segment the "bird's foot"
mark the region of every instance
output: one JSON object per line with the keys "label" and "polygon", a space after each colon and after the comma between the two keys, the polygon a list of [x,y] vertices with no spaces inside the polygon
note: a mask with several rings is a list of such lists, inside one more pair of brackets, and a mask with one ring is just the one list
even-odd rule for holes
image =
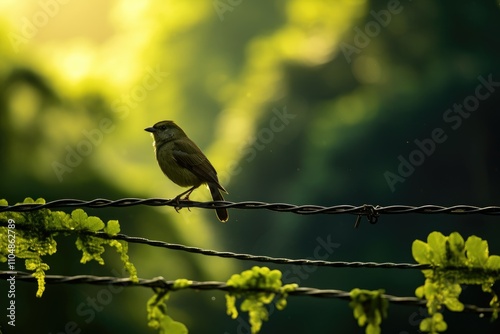
{"label": "bird's foot", "polygon": [[[181,200],[188,201],[190,200],[189,197],[191,193],[189,193],[184,197],[185,198]],[[187,207],[188,211],[191,212],[190,207]]]}
{"label": "bird's foot", "polygon": [[[189,201],[189,197],[190,193],[188,195],[187,193],[183,199],[182,196],[184,194],[181,194],[175,197],[174,200],[175,201],[177,205],[173,208],[178,212],[184,207],[180,206],[180,204],[181,201]],[[188,208],[187,206],[188,211],[191,211],[189,206]]]}
{"label": "bird's foot", "polygon": [[[189,197],[190,195],[199,185],[198,186],[194,186],[182,193],[175,197],[174,200],[175,200],[177,205],[175,206],[174,207],[177,212],[182,208],[180,205],[180,201],[189,201]],[[190,211],[190,209],[188,206],[188,211]],[[184,198],[181,197],[184,196]]]}
{"label": "bird's foot", "polygon": [[182,200],[181,195],[179,195],[175,197],[174,200],[176,202],[176,206],[175,204],[174,209],[175,209],[178,214],[179,212],[179,210],[183,208],[180,205],[180,201]]}

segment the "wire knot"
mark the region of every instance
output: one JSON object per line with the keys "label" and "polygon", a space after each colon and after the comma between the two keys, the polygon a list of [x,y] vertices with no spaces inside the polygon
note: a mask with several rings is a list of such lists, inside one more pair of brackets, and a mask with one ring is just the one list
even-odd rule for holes
{"label": "wire knot", "polygon": [[376,207],[372,205],[368,205],[366,204],[364,205],[363,205],[358,214],[355,223],[354,228],[358,227],[361,221],[361,216],[366,216],[367,219],[370,224],[374,224],[378,222],[378,218],[380,215],[378,211],[379,206],[377,205]]}

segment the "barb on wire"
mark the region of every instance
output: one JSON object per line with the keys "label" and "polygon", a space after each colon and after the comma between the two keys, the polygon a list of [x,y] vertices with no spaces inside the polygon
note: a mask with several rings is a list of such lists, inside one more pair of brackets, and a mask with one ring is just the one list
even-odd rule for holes
{"label": "barb on wire", "polygon": [[[79,284],[102,285],[115,285],[125,287],[139,286],[142,287],[167,289],[174,290],[175,281],[167,281],[162,277],[158,277],[150,279],[141,279],[137,282],[134,282],[128,278],[120,278],[105,276],[79,275],[75,276],[50,275],[46,275],[44,279],[47,284]],[[307,296],[321,298],[335,298],[345,300],[351,300],[350,293],[346,291],[331,289],[320,289],[308,287],[299,287],[295,290],[288,292],[289,295],[296,296]],[[191,281],[190,285],[185,287],[186,289],[201,290],[241,291],[236,288],[229,286],[225,282],[212,281]],[[383,297],[393,304],[420,306],[426,305],[426,300],[421,299],[414,297],[400,297],[387,294],[383,294]],[[7,279],[13,277],[17,280],[22,281],[36,283],[37,279],[28,273],[20,272],[0,271],[0,279]],[[465,305],[464,311],[491,314],[495,311],[493,308],[485,308],[474,305]],[[264,292],[275,292],[265,289],[256,289],[251,291]]]}
{"label": "barb on wire", "polygon": [[360,223],[362,215],[365,215],[367,219],[370,224],[374,224],[377,223],[379,215],[381,214],[375,210],[380,207],[378,206],[374,207],[373,205],[363,205],[363,208],[365,212],[363,214],[361,213],[358,214],[355,223],[354,228],[358,227]]}
{"label": "barb on wire", "polygon": [[494,206],[480,207],[468,205],[457,205],[449,207],[434,205],[413,206],[405,205],[399,205],[383,206],[366,204],[361,206],[347,205],[324,206],[312,205],[296,205],[285,203],[270,203],[254,201],[235,202],[225,201],[215,201],[201,202],[185,200],[179,202],[174,199],[151,198],[147,199],[133,198],[124,198],[119,200],[99,199],[87,200],[71,199],[60,199],[48,202],[44,204],[21,204],[5,206],[0,206],[0,212],[12,211],[21,212],[39,210],[44,208],[77,207],[99,208],[110,207],[123,207],[140,205],[153,206],[192,207],[207,209],[223,208],[242,209],[263,209],[280,212],[287,212],[304,215],[317,214],[348,214],[367,217],[371,223],[376,223],[378,215],[385,214],[405,214],[409,213],[424,214],[469,214],[500,215],[500,206]]}

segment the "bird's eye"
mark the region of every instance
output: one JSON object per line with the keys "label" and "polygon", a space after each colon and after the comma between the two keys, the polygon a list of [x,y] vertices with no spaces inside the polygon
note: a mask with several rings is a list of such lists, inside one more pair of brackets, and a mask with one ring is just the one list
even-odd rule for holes
{"label": "bird's eye", "polygon": [[166,129],[166,125],[162,125],[158,128],[163,131],[164,130]]}

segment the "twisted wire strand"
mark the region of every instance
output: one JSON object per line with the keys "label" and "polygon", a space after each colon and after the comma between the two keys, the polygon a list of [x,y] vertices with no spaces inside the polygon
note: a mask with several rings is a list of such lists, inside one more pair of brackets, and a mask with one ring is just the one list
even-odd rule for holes
{"label": "twisted wire strand", "polygon": [[[450,266],[444,267],[434,266],[430,264],[407,263],[379,262],[365,262],[355,261],[351,262],[343,261],[333,261],[302,259],[295,259],[280,257],[275,257],[242,253],[237,253],[225,251],[219,251],[180,244],[170,243],[158,240],[152,240],[147,238],[130,236],[123,234],[110,235],[104,232],[97,232],[82,230],[48,230],[44,232],[55,233],[63,233],[92,236],[110,240],[122,240],[130,243],[143,244],[155,247],[181,251],[196,254],[225,258],[231,258],[239,260],[270,263],[287,265],[328,267],[335,268],[368,268],[391,269],[408,269],[419,270],[436,269],[450,271],[454,270],[459,271],[470,271],[476,269],[467,267],[468,268]],[[499,270],[490,270],[489,274],[497,276],[500,275]],[[20,230],[24,230],[25,226],[17,224],[16,229]],[[0,227],[4,226],[4,222],[0,222]],[[477,269],[483,271],[483,267]]]}
{"label": "twisted wire strand", "polygon": [[321,206],[317,205],[296,205],[285,203],[270,203],[255,201],[232,202],[228,201],[215,201],[201,202],[185,200],[178,201],[174,199],[150,198],[146,199],[134,198],[126,198],[115,200],[103,199],[99,198],[91,200],[69,199],[60,199],[48,202],[44,204],[20,204],[4,206],[0,206],[0,212],[12,211],[19,212],[38,210],[45,208],[68,207],[84,207],[93,208],[116,207],[123,207],[140,205],[151,206],[170,206],[179,208],[188,207],[193,207],[207,209],[223,208],[242,209],[263,209],[280,212],[287,212],[304,215],[315,214],[347,214],[370,217],[385,214],[405,214],[409,213],[424,214],[469,214],[500,215],[500,206],[494,206],[480,207],[468,205],[458,205],[447,207],[435,205],[412,206],[406,205],[397,205],[383,206],[367,204],[358,206],[350,205]]}
{"label": "twisted wire strand", "polygon": [[[432,265],[426,264],[398,263],[385,262],[383,263],[371,262],[358,262],[333,261],[302,259],[294,259],[279,257],[274,257],[241,253],[237,253],[225,251],[219,251],[191,246],[166,242],[158,240],[153,240],[142,237],[136,237],[123,234],[110,235],[104,232],[97,232],[81,230],[48,230],[45,232],[54,233],[63,233],[83,235],[98,237],[103,239],[122,240],[130,243],[143,244],[155,247],[163,248],[191,253],[224,258],[231,258],[246,261],[250,261],[290,265],[317,266],[323,267],[346,268],[373,268],[396,269],[415,269],[419,270],[432,269]],[[16,229],[21,230],[25,229],[24,225],[17,224]],[[0,227],[5,226],[5,222],[0,222]]]}
{"label": "twisted wire strand", "polygon": [[[158,288],[170,290],[179,290],[174,287],[175,281],[171,280],[166,280],[162,277],[157,277],[150,279],[141,279],[137,282],[133,282],[130,278],[119,278],[107,276],[78,275],[74,276],[52,275],[45,275],[45,282],[49,284],[79,284],[102,285],[110,285],[126,287],[138,286],[152,288]],[[298,287],[297,289],[289,292],[288,294],[294,296],[307,296],[321,298],[335,298],[345,300],[351,300],[350,292],[346,291],[331,289],[320,289],[308,287]],[[234,292],[249,291],[244,289],[239,289],[228,285],[224,282],[214,281],[191,281],[191,284],[185,287],[186,289],[199,290],[218,290],[230,292]],[[415,306],[425,306],[428,301],[414,297],[400,297],[387,294],[381,295],[391,303],[396,304]],[[25,272],[18,272],[0,271],[0,279],[6,280],[14,276],[16,280],[33,283],[37,283],[37,279],[30,274]],[[463,311],[478,313],[492,313],[496,310],[492,308],[479,307],[475,305],[466,304]],[[275,292],[271,290],[259,289],[253,289],[250,291],[261,292]]]}
{"label": "twisted wire strand", "polygon": [[162,241],[149,239],[141,237],[133,237],[122,234],[111,236],[103,232],[88,232],[87,234],[107,239],[113,239],[126,241],[132,243],[144,244],[156,247],[164,248],[209,256],[213,256],[225,258],[230,258],[247,261],[264,262],[269,263],[291,265],[313,266],[337,268],[368,268],[391,269],[406,269],[421,270],[436,269],[444,271],[465,271],[469,272],[477,270],[481,272],[487,272],[489,275],[500,276],[500,270],[486,270],[483,268],[477,268],[454,266],[450,266],[442,267],[429,264],[381,262],[367,262],[353,261],[355,262],[300,259],[281,258],[260,255],[256,255],[223,251],[218,251],[179,244],[169,243]]}
{"label": "twisted wire strand", "polygon": [[368,262],[356,262],[334,261],[315,260],[305,259],[294,259],[279,257],[280,258],[260,255],[256,255],[223,251],[218,251],[196,247],[170,243],[156,240],[151,240],[140,237],[131,237],[123,234],[119,234],[115,236],[110,236],[103,232],[99,232],[97,236],[105,238],[121,240],[133,243],[144,244],[156,247],[178,250],[192,253],[225,258],[232,258],[242,260],[280,264],[329,267],[344,268],[369,268],[402,269],[417,269],[421,270],[433,268],[427,264],[395,263],[386,262],[384,263]]}
{"label": "twisted wire strand", "polygon": [[[287,265],[328,267],[333,268],[367,268],[390,269],[396,269],[431,270],[435,269],[443,271],[472,271],[477,270],[490,275],[500,276],[500,270],[486,270],[482,268],[459,267],[451,266],[442,267],[429,264],[408,263],[378,262],[364,262],[356,261],[352,262],[342,261],[333,261],[302,259],[293,259],[281,257],[274,257],[224,251],[219,251],[191,246],[166,242],[158,240],[153,240],[142,237],[135,237],[122,234],[110,235],[104,232],[97,232],[82,230],[47,230],[44,232],[53,233],[62,233],[92,236],[110,240],[122,240],[130,243],[143,244],[155,247],[170,249],[208,256],[212,256],[224,258],[231,258],[246,261],[250,261],[270,263]],[[18,224],[15,229],[23,230],[27,227]],[[0,222],[0,228],[6,222]]]}

